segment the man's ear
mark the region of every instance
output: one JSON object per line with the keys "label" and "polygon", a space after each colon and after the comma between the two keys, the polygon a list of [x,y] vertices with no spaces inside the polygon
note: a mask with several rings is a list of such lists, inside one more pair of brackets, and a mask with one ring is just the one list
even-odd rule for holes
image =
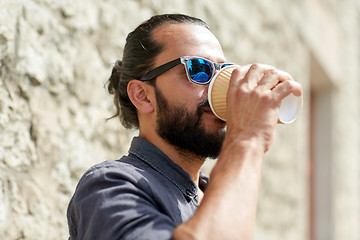
{"label": "man's ear", "polygon": [[155,108],[154,103],[154,91],[152,86],[142,81],[133,79],[135,80],[132,80],[128,83],[127,88],[128,95],[131,101],[138,110],[145,113],[149,113],[153,112]]}

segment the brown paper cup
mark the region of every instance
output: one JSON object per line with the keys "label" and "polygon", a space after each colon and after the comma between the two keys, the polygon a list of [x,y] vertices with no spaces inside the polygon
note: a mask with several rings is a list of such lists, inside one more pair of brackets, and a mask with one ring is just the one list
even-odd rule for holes
{"label": "brown paper cup", "polygon": [[208,97],[210,106],[214,114],[219,118],[225,121],[226,121],[226,97],[229,85],[230,78],[233,70],[239,66],[233,65],[225,67],[214,76],[210,83],[208,91]]}
{"label": "brown paper cup", "polygon": [[[209,86],[208,95],[210,106],[214,114],[219,118],[226,121],[226,97],[229,85],[230,78],[233,70],[239,66],[235,65],[232,65],[222,69],[217,73],[211,81]],[[290,94],[282,100],[279,110],[279,122],[282,123],[287,124],[291,123],[295,121],[302,108],[303,102],[302,96],[297,96]]]}

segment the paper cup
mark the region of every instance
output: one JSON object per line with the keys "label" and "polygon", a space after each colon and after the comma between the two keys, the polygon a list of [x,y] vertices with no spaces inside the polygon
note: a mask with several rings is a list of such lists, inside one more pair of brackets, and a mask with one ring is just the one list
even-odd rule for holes
{"label": "paper cup", "polygon": [[[209,102],[211,109],[215,115],[222,120],[226,121],[226,97],[229,85],[230,78],[233,70],[239,66],[236,65],[232,65],[222,69],[217,73],[211,81],[209,86],[208,95]],[[295,96],[294,94],[290,94],[282,100],[279,110],[279,122],[282,123],[287,124],[291,123],[295,121],[302,108],[303,101],[301,96]]]}
{"label": "paper cup", "polygon": [[226,97],[229,85],[230,78],[233,70],[239,66],[233,65],[224,68],[215,75],[211,81],[209,87],[208,92],[208,96],[209,102],[211,109],[215,115],[216,116],[221,119],[225,121],[226,121]]}

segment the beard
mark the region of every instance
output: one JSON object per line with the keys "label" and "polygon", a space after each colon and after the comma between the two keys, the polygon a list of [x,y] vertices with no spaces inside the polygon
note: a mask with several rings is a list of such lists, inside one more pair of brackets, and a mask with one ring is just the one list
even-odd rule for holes
{"label": "beard", "polygon": [[[158,108],[157,123],[157,128],[156,130],[159,136],[182,152],[185,155],[190,154],[205,158],[210,158],[214,159],[217,158],[221,150],[225,135],[225,127],[215,132],[207,132],[201,119],[205,107],[209,107],[209,104],[207,100],[201,100],[198,105],[196,112],[194,113],[189,112],[185,107],[179,106],[171,106],[157,87],[155,87],[156,99]],[[224,123],[221,119],[217,120]]]}

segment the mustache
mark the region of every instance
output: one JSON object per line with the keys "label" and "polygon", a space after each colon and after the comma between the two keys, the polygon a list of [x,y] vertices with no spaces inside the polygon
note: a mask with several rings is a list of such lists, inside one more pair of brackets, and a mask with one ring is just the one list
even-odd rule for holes
{"label": "mustache", "polygon": [[[200,100],[198,104],[197,115],[198,119],[197,123],[199,123],[202,115],[207,109],[211,108],[208,99],[202,99],[204,100]],[[224,123],[226,122],[220,119],[216,119],[219,121],[223,123]]]}
{"label": "mustache", "polygon": [[198,110],[199,112],[203,112],[205,108],[210,108],[210,105],[208,99],[202,99],[204,100],[200,100],[198,104]]}

